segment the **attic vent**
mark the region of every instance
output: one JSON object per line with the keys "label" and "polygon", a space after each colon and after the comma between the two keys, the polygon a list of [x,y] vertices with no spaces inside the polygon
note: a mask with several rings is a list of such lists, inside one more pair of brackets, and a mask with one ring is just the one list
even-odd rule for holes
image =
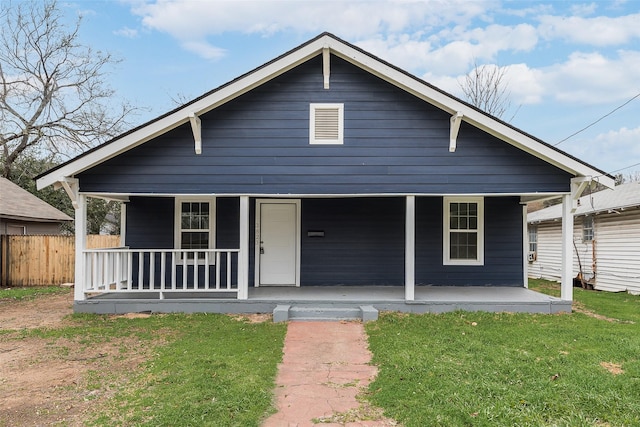
{"label": "attic vent", "polygon": [[310,144],[343,144],[343,114],[344,108],[343,104],[310,104]]}

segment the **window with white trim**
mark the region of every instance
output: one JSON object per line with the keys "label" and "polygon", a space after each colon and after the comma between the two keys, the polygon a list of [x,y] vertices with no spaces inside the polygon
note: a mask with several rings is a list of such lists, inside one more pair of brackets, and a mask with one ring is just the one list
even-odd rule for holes
{"label": "window with white trim", "polygon": [[443,264],[448,265],[484,265],[484,199],[480,197],[444,197],[443,228],[444,232],[443,241]]}
{"label": "window with white trim", "polygon": [[[190,249],[194,250],[203,249],[211,249],[215,247],[214,243],[215,241],[214,230],[215,218],[214,214],[215,198],[203,199],[190,199],[176,198],[175,233],[175,245],[177,249]],[[188,258],[193,258],[193,255],[189,253]],[[198,257],[204,258],[204,253]]]}
{"label": "window with white trim", "polygon": [[528,241],[529,253],[536,253],[537,251],[537,239],[538,235],[537,231],[537,226],[532,225],[528,227]]}
{"label": "window with white trim", "polygon": [[343,130],[344,124],[344,104],[328,104],[312,103],[310,106],[310,144],[329,144],[338,145],[343,144],[344,134]]}
{"label": "window with white trim", "polygon": [[584,242],[589,242],[593,240],[594,238],[594,226],[593,217],[591,216],[585,216],[582,221],[583,241]]}

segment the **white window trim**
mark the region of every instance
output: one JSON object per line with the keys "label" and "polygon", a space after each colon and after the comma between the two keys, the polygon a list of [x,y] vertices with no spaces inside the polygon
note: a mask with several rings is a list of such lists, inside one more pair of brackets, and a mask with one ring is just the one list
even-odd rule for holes
{"label": "white window trim", "polygon": [[[595,221],[593,216],[588,215],[582,218],[582,242],[584,243],[588,243],[592,242],[595,238]],[[590,230],[590,235],[591,235],[589,239],[587,239],[585,235],[587,230]],[[590,221],[590,227],[586,227],[588,221],[589,223]]]}
{"label": "white window trim", "polygon": [[[454,197],[443,197],[443,265],[478,266],[484,265],[484,197],[472,197],[456,196]],[[450,258],[450,231],[449,227],[450,223],[450,203],[476,203],[478,208],[478,218],[477,239],[478,251],[476,260],[470,259],[459,260]]]}
{"label": "white window trim", "polygon": [[[215,212],[216,198],[214,197],[175,197],[174,222],[174,249],[181,249],[181,203],[188,202],[209,203],[209,242],[208,249],[215,249],[216,233],[216,226],[215,228],[216,220]],[[189,260],[189,262],[193,262],[193,260]]]}
{"label": "white window trim", "polygon": [[[309,143],[316,145],[343,145],[344,141],[344,104],[340,103],[311,103],[310,106],[309,135]],[[321,109],[329,109],[338,108],[338,139],[317,139],[315,133],[316,110]]]}

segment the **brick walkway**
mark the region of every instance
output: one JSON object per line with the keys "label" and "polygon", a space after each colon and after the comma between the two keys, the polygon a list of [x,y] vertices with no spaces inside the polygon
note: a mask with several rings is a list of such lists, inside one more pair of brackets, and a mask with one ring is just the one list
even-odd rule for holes
{"label": "brick walkway", "polygon": [[263,427],[346,426],[350,427],[367,426],[396,426],[394,421],[383,418],[379,410],[359,401],[356,397],[361,391],[365,390],[377,372],[377,368],[369,364],[372,355],[368,350],[365,332],[362,324],[358,322],[290,322],[285,340],[283,360],[279,367],[276,392],[277,406],[279,411],[264,422]]}

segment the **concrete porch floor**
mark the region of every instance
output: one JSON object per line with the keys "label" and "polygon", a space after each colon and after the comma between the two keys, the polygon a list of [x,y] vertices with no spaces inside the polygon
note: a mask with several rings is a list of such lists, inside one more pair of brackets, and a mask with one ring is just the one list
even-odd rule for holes
{"label": "concrete porch floor", "polygon": [[438,313],[457,310],[499,312],[557,313],[564,312],[571,312],[572,303],[520,287],[494,287],[415,286],[415,301],[404,301],[404,286],[303,286],[298,288],[294,287],[272,287],[250,288],[248,300],[236,300],[234,294],[226,294],[199,292],[165,292],[163,300],[158,292],[122,293],[112,293],[97,295],[83,301],[74,301],[74,311],[83,313],[118,314],[133,312],[169,312],[262,313],[271,313],[278,305],[346,307],[368,305],[380,311],[395,311],[417,313]]}

